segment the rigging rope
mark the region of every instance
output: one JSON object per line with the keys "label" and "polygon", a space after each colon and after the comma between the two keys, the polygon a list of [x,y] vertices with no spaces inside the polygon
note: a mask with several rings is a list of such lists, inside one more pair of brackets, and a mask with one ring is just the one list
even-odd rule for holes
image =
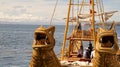
{"label": "rigging rope", "polygon": [[[99,8],[100,10],[98,0],[96,0],[97,8],[98,14],[100,14],[100,11]],[[102,21],[101,20],[101,16],[98,16],[100,20],[101,23]]]}
{"label": "rigging rope", "polygon": [[80,6],[79,16],[81,14],[83,5],[84,5],[84,0],[82,0],[81,7]]}
{"label": "rigging rope", "polygon": [[[77,14],[79,14],[79,5],[77,7]],[[79,0],[78,0],[78,4],[80,3]]]}
{"label": "rigging rope", "polygon": [[101,1],[99,0],[98,1],[98,2],[100,6],[100,10],[102,21],[103,27],[106,29],[104,17],[104,10],[103,6],[103,2],[102,0],[102,5],[101,6]]}
{"label": "rigging rope", "polygon": [[54,16],[57,6],[58,2],[58,0],[56,0],[56,2],[52,15],[50,21],[50,25],[52,25],[53,16]]}

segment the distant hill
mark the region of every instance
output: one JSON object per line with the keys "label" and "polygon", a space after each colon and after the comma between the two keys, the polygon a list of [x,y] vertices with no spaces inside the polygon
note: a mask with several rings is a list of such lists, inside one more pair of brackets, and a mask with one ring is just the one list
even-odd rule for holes
{"label": "distant hill", "polygon": [[[120,22],[116,22],[114,23],[118,26],[120,26]],[[106,25],[111,25],[112,22],[106,22]],[[96,25],[101,25],[103,23],[96,23]]]}

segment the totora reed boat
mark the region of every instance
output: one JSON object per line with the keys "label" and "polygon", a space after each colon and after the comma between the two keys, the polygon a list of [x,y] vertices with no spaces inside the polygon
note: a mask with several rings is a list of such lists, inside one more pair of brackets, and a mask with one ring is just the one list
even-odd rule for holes
{"label": "totora reed boat", "polygon": [[[115,24],[114,20],[111,24],[111,26],[107,26],[106,24],[107,22],[113,14],[117,12],[117,11],[104,12],[103,1],[101,0],[69,0],[68,9],[68,13],[66,18],[63,19],[66,19],[66,24],[64,33],[64,37],[63,41],[61,54],[60,58],[57,58],[53,50],[53,49],[55,45],[55,41],[54,36],[55,26],[51,26],[48,28],[41,26],[35,30],[34,37],[34,41],[32,46],[33,48],[32,56],[29,67],[120,67],[120,54],[118,42],[117,35],[115,28]],[[68,34],[69,28],[71,25],[70,25],[71,23],[74,27],[71,33],[72,34]],[[99,25],[95,25],[98,23],[100,23]]]}

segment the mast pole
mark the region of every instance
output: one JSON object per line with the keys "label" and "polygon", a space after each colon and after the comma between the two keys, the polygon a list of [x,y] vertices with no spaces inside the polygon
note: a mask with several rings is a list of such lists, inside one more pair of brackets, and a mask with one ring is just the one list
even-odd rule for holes
{"label": "mast pole", "polygon": [[64,34],[64,39],[62,47],[62,53],[61,60],[64,60],[64,53],[66,44],[67,32],[68,32],[69,20],[70,12],[71,8],[72,0],[69,0],[68,12],[67,16],[65,29]]}
{"label": "mast pole", "polygon": [[94,0],[92,0],[92,21],[93,33],[94,44],[94,48],[96,45],[96,37],[95,26],[95,22],[94,9]]}

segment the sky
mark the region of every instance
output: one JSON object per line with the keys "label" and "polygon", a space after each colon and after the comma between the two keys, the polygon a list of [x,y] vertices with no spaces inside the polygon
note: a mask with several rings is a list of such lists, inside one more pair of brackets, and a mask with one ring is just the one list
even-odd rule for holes
{"label": "sky", "polygon": [[[20,24],[22,23],[29,24],[33,23],[31,24],[50,24],[50,20],[55,6],[55,4],[57,0],[0,0],[0,23],[16,23]],[[53,23],[54,24],[65,24],[64,20],[62,19],[65,18],[67,15],[67,5],[69,0],[58,0],[58,4],[56,10],[53,20],[54,20]],[[120,0],[102,0],[104,1],[103,5],[104,3],[104,7],[105,11],[112,11],[117,10],[118,12],[114,14],[115,15],[111,18],[111,22],[112,20],[119,21],[120,21]]]}

